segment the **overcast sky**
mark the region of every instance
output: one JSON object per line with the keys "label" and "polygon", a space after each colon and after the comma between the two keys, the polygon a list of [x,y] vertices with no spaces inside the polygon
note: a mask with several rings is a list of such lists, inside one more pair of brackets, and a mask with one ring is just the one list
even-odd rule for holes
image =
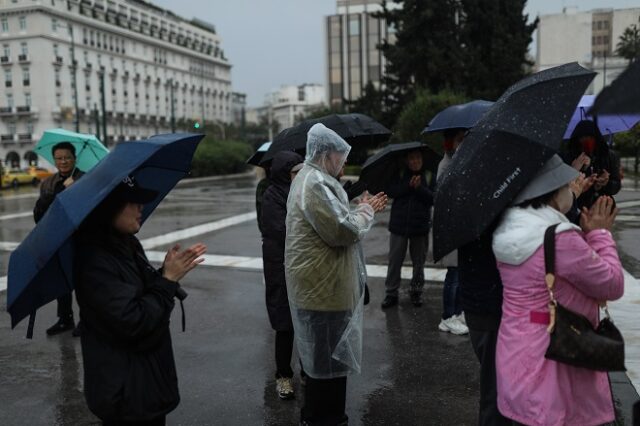
{"label": "overcast sky", "polygon": [[[186,18],[197,17],[215,25],[227,57],[233,65],[232,74],[233,91],[247,93],[249,106],[261,105],[266,93],[284,84],[318,83],[325,84],[325,62],[324,17],[336,12],[336,0],[179,0],[150,0],[155,4],[168,9]],[[619,8],[640,7],[640,0],[528,0],[527,11],[532,18],[539,14],[557,13],[561,11],[563,6],[579,5],[580,10],[607,7]]]}

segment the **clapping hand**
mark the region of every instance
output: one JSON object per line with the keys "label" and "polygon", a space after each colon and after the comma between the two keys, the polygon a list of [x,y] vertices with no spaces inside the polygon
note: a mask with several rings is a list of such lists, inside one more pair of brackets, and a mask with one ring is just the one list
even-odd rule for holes
{"label": "clapping hand", "polygon": [[571,166],[575,169],[581,172],[584,166],[588,166],[591,164],[591,160],[589,156],[583,152],[572,162]]}
{"label": "clapping hand", "polygon": [[577,198],[583,193],[589,190],[589,189],[596,181],[596,176],[592,175],[588,177],[585,177],[584,173],[580,173],[578,177],[569,184],[571,190],[576,198]]}
{"label": "clapping hand", "polygon": [[595,187],[598,191],[604,187],[608,184],[610,176],[609,172],[606,170],[602,170],[602,172],[601,173],[597,175],[597,177],[595,181]]}
{"label": "clapping hand", "polygon": [[596,229],[605,229],[610,230],[612,227],[616,216],[619,210],[618,208],[614,208],[614,202],[612,198],[608,196],[600,196],[589,210],[584,206],[582,210],[580,220],[581,229],[586,233]]}
{"label": "clapping hand", "polygon": [[165,257],[162,270],[164,278],[177,282],[181,280],[185,275],[199,264],[205,260],[201,257],[207,250],[206,244],[198,243],[181,252],[179,244],[174,245],[167,253]]}
{"label": "clapping hand", "polygon": [[369,193],[365,193],[362,198],[360,202],[361,203],[369,204],[373,209],[375,213],[382,211],[386,207],[388,200],[387,196],[384,192],[380,192],[371,197]]}

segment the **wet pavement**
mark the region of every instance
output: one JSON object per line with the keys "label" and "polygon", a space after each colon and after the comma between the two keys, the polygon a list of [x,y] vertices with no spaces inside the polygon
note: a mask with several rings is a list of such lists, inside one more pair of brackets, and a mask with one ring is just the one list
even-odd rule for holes
{"label": "wet pavement", "polygon": [[[251,267],[200,266],[182,281],[190,296],[185,302],[187,329],[184,334],[179,328],[179,308],[174,312],[172,330],[182,402],[168,418],[169,425],[297,425],[303,398],[297,368],[295,380],[297,398],[292,401],[280,401],[275,394],[274,335],[267,320],[261,271]],[[384,294],[384,279],[369,278],[372,302],[365,310],[363,374],[350,377],[348,382],[347,411],[352,425],[475,425],[478,390],[478,366],[468,338],[439,332],[437,328],[441,311],[441,283],[429,282],[425,288],[425,304],[420,308],[413,308],[405,291],[397,308],[382,312],[379,306]],[[82,360],[79,341],[68,333],[49,339],[43,331],[56,320],[54,303],[38,311],[33,341],[25,340],[26,321],[12,331],[6,311],[0,318],[0,425],[82,425],[99,424],[86,407],[82,393]],[[139,234],[141,240],[254,211],[254,178],[247,177],[230,180],[203,181],[179,185],[154,213]],[[36,199],[29,188],[17,192],[0,192],[0,249],[0,276],[6,276],[10,242],[20,242],[33,226],[31,216],[16,217],[8,216],[30,211]],[[261,255],[259,234],[254,219],[180,241],[184,245],[198,241],[206,242],[210,254],[256,258]],[[640,276],[639,219],[618,223],[615,233],[627,268],[634,276]],[[378,217],[374,228],[365,241],[366,263],[384,265],[388,247],[387,212]],[[626,375],[614,376],[614,388],[621,407],[625,411],[636,396]],[[640,200],[640,191],[621,191],[618,202]],[[640,204],[623,208],[625,216],[640,215]],[[172,242],[151,246],[147,251],[160,252],[166,250]],[[3,311],[5,293],[1,293]]]}

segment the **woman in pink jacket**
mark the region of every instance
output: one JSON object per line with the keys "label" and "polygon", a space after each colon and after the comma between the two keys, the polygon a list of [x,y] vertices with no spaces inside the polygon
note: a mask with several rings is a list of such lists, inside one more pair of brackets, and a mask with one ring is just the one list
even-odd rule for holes
{"label": "woman in pink jacket", "polygon": [[578,172],[555,155],[515,199],[514,206],[505,212],[494,234],[493,247],[504,288],[501,326],[499,330],[496,353],[498,408],[503,415],[525,425],[555,426],[565,425],[580,426],[601,425],[615,420],[613,403],[607,373],[580,368],[546,359],[544,355],[549,343],[547,328],[549,321],[549,296],[544,279],[545,272],[543,248],[544,232],[548,226],[559,223],[556,232],[555,296],[559,303],[569,309],[586,316],[596,326],[599,320],[599,305],[601,301],[616,300],[623,295],[623,273],[614,241],[610,232],[617,211],[609,197],[601,197],[590,210],[581,212],[581,228],[570,223],[564,215],[571,207],[574,196],[568,184],[578,177]]}

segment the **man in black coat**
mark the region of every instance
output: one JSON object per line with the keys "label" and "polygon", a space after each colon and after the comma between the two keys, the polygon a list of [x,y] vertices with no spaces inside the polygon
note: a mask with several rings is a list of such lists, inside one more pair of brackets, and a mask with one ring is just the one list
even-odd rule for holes
{"label": "man in black coat", "polygon": [[[35,222],[38,223],[44,215],[54,200],[57,195],[71,185],[85,173],[76,168],[76,155],[75,148],[70,142],[62,142],[52,146],[52,153],[58,172],[44,180],[41,184],[40,189],[40,195],[35,205],[33,212]],[[58,320],[55,324],[46,330],[47,335],[55,335],[74,328],[75,327],[72,306],[72,293],[57,298],[58,307],[57,310]],[[78,336],[78,331],[74,331],[74,336]]]}
{"label": "man in black coat", "polygon": [[417,307],[422,305],[421,295],[424,284],[424,267],[426,256],[430,223],[430,211],[433,204],[433,195],[427,184],[424,168],[424,161],[420,150],[409,151],[406,157],[407,168],[397,179],[388,186],[385,192],[393,201],[389,224],[390,238],[389,261],[387,277],[385,282],[386,296],[381,305],[383,309],[391,307],[398,303],[398,291],[401,280],[401,270],[408,245],[413,267],[413,276],[411,282],[410,294],[412,303]]}
{"label": "man in black coat", "polygon": [[263,195],[261,213],[259,222],[263,241],[262,245],[266,296],[266,303],[269,319],[272,327],[276,332],[275,350],[276,366],[276,392],[281,399],[290,399],[294,397],[294,393],[292,381],[293,373],[291,365],[294,337],[293,327],[286,286],[284,263],[284,257],[286,230],[287,200],[292,179],[302,165],[303,158],[294,152],[283,151],[276,154],[273,160],[270,172],[270,183]]}

